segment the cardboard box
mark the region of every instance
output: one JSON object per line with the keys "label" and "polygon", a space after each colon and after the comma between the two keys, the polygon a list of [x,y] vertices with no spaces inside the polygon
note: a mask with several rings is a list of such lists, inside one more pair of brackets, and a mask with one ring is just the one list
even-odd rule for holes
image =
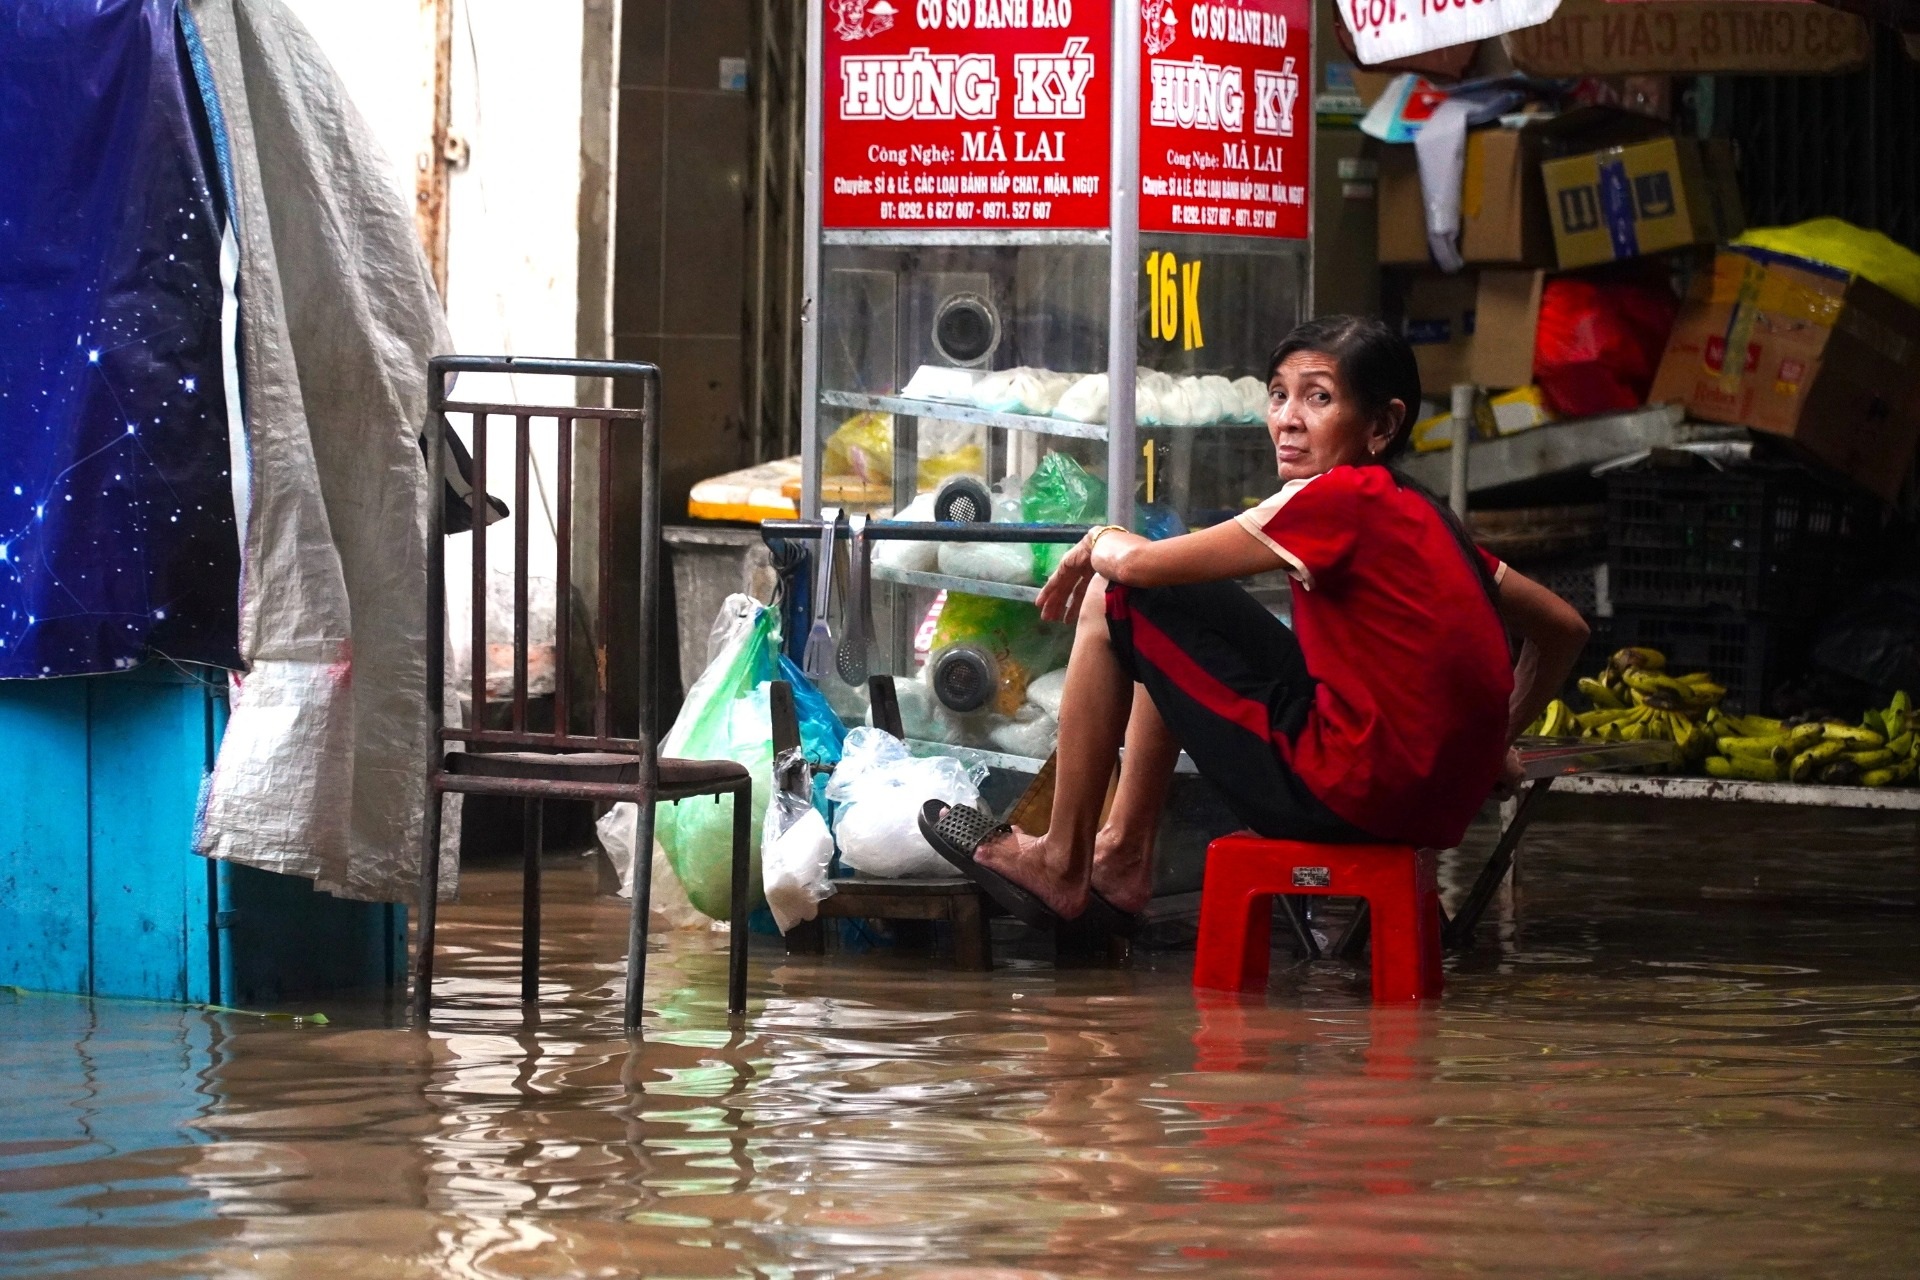
{"label": "cardboard box", "polygon": [[1729,239],[1745,229],[1729,149],[1687,138],[1664,137],[1545,162],[1541,169],[1559,268],[1568,269]]}
{"label": "cardboard box", "polygon": [[1751,250],[1722,250],[1711,272],[1697,276],[1683,305],[1649,396],[1650,402],[1681,403],[1693,417],[1745,426],[1786,438],[1810,456],[1891,502],[1908,474],[1920,436],[1920,311],[1866,280],[1814,264]]}
{"label": "cardboard box", "polygon": [[1454,384],[1473,381],[1471,365],[1475,336],[1478,280],[1475,273],[1468,272],[1455,275],[1423,274],[1412,279],[1407,292],[1403,331],[1415,354],[1423,391],[1445,402]]}
{"label": "cardboard box", "polygon": [[[1463,260],[1471,264],[1512,264],[1552,268],[1556,261],[1553,234],[1538,173],[1546,137],[1544,130],[1492,127],[1468,133],[1462,176],[1460,248]],[[1430,262],[1423,195],[1414,148],[1409,144],[1382,148],[1378,181],[1379,254],[1382,265],[1425,265]]]}
{"label": "cardboard box", "polygon": [[1470,364],[1471,379],[1482,387],[1505,390],[1532,384],[1536,336],[1546,271],[1519,269],[1488,269],[1480,271],[1476,297],[1476,329]]}
{"label": "cardboard box", "polygon": [[1419,365],[1423,391],[1445,401],[1454,383],[1471,383],[1485,388],[1504,389],[1528,385],[1532,380],[1533,350],[1545,273],[1541,271],[1488,269],[1450,276],[1432,273],[1415,276],[1408,288],[1403,329]]}

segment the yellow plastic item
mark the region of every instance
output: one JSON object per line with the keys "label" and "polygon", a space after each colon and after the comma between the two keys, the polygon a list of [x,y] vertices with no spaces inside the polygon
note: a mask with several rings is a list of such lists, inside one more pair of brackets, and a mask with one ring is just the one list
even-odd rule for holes
{"label": "yellow plastic item", "polygon": [[883,483],[889,481],[892,473],[892,420],[890,414],[868,411],[853,415],[828,437],[824,448],[823,474],[827,476],[852,476],[865,483]]}
{"label": "yellow plastic item", "polygon": [[1803,258],[1836,267],[1862,277],[1920,308],[1920,256],[1880,233],[1860,228],[1837,218],[1822,217],[1791,226],[1749,229],[1733,243]]}
{"label": "yellow plastic item", "polygon": [[[1414,451],[1422,453],[1451,449],[1453,428],[1450,410],[1416,422],[1412,430],[1411,443]],[[1493,409],[1485,396],[1476,397],[1475,412],[1475,426],[1478,436],[1483,439],[1493,438],[1496,433],[1496,421]]]}
{"label": "yellow plastic item", "polygon": [[1543,394],[1539,386],[1529,385],[1493,396],[1488,402],[1497,435],[1507,436],[1548,424],[1555,419],[1545,403]]}
{"label": "yellow plastic item", "polygon": [[796,518],[798,514],[797,496],[800,484],[800,458],[797,455],[703,480],[692,487],[689,494],[688,515],[694,519],[752,521]]}

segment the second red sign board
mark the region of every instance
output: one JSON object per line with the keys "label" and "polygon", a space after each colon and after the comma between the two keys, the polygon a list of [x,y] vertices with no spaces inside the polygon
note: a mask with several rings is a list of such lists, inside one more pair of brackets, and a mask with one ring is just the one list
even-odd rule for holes
{"label": "second red sign board", "polygon": [[1215,4],[1202,0],[1145,0],[1142,6],[1141,168],[1140,224],[1143,231],[1304,239],[1308,234],[1310,99],[1302,99],[1302,86],[1311,81],[1310,12],[1307,0],[1247,0]]}
{"label": "second red sign board", "polygon": [[825,122],[823,154],[823,223],[829,228],[1103,228],[1109,220],[1111,10],[1100,0],[825,0]]}

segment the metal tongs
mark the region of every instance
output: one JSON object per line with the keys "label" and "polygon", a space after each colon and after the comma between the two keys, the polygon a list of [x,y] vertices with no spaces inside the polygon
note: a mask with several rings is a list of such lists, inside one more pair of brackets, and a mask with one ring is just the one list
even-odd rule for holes
{"label": "metal tongs", "polygon": [[834,673],[835,652],[829,619],[836,534],[841,509],[834,507],[823,507],[821,511],[822,529],[816,553],[816,569],[815,588],[811,611],[813,620],[803,653],[802,668],[806,675],[817,682]]}

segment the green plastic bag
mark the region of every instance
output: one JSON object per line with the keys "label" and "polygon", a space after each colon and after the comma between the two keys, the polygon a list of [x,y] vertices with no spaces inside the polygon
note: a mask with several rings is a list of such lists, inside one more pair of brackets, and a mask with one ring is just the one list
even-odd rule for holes
{"label": "green plastic bag", "polygon": [[[1107,506],[1107,486],[1070,456],[1056,452],[1048,452],[1041,459],[1022,487],[1022,509],[1027,521],[1035,523],[1064,524],[1086,524],[1104,520]],[[1042,544],[1033,546],[1035,582],[1044,584],[1067,551],[1071,549],[1070,544]]]}
{"label": "green plastic bag", "polygon": [[[678,717],[658,748],[661,756],[697,759],[730,759],[746,767],[754,780],[750,821],[752,866],[749,901],[757,905],[761,898],[760,846],[763,818],[772,790],[772,750],[768,684],[775,671],[776,614],[763,606],[729,640],[690,689]],[[698,797],[657,805],[655,835],[695,909],[712,918],[726,919],[730,910],[733,817],[731,798]]]}

